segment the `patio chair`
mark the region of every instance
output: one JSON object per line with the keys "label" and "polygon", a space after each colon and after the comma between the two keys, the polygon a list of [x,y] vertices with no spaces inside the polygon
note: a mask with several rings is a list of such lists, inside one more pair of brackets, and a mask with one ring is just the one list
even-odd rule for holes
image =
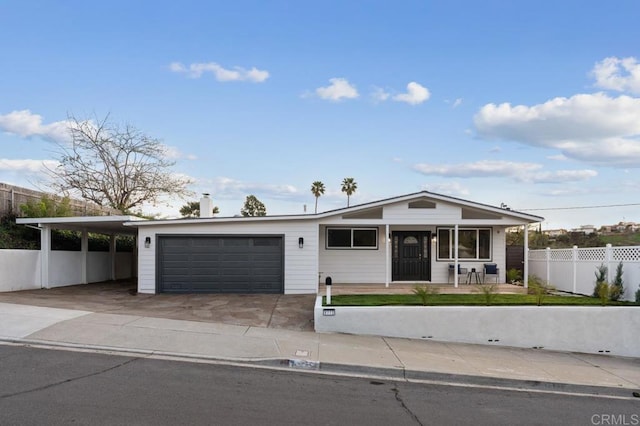
{"label": "patio chair", "polygon": [[[452,282],[454,277],[455,265],[453,264],[449,264],[448,277],[448,283]],[[467,272],[467,268],[461,268],[460,264],[458,264],[458,277],[463,276],[466,280]],[[460,278],[459,277],[458,282],[460,282]]]}
{"label": "patio chair", "polygon": [[498,283],[499,275],[499,269],[497,265],[498,264],[490,263],[485,263],[483,268],[483,272],[482,281],[486,283],[486,277],[489,275],[494,275],[496,278],[496,283]]}

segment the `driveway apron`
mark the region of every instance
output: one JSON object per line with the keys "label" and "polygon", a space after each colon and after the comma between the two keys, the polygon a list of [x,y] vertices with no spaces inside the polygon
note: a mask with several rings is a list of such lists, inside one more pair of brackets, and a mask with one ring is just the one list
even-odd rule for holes
{"label": "driveway apron", "polygon": [[31,290],[5,293],[0,293],[0,302],[96,312],[207,322],[308,331],[313,331],[313,309],[316,295],[229,294],[136,294],[136,283],[128,280],[61,287],[52,289]]}

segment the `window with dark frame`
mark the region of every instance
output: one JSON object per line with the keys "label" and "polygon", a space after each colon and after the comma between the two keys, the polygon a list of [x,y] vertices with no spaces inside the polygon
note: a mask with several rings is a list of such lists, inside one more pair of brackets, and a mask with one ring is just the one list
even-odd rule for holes
{"label": "window with dark frame", "polygon": [[378,228],[327,228],[326,237],[326,249],[378,249]]}
{"label": "window with dark frame", "polygon": [[[458,234],[458,258],[461,260],[491,260],[491,238],[492,230],[489,228],[460,228]],[[437,230],[438,236],[438,260],[450,260],[454,259],[454,248],[455,232],[454,228],[440,228]]]}

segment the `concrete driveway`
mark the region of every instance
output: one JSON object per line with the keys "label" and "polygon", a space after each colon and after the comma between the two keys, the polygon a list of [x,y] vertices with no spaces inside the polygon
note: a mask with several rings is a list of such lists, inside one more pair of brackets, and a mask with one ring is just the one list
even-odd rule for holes
{"label": "concrete driveway", "polygon": [[118,281],[114,282],[97,283],[48,289],[0,293],[0,302],[118,314],[207,322],[308,331],[313,331],[313,309],[316,295],[216,294],[189,294],[179,295],[157,294],[135,294],[136,284],[132,281]]}

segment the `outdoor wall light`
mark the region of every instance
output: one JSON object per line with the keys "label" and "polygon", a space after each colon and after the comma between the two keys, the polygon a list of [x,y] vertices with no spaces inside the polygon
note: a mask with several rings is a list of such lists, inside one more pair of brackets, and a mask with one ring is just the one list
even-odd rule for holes
{"label": "outdoor wall light", "polygon": [[432,243],[436,243],[437,239],[436,235],[434,234],[432,237]]}
{"label": "outdoor wall light", "polygon": [[299,237],[298,242],[299,248],[301,248],[302,249],[304,245],[304,239],[303,237]]}
{"label": "outdoor wall light", "polygon": [[145,240],[144,244],[146,248],[149,248],[151,244],[151,239],[150,237],[146,237]]}

